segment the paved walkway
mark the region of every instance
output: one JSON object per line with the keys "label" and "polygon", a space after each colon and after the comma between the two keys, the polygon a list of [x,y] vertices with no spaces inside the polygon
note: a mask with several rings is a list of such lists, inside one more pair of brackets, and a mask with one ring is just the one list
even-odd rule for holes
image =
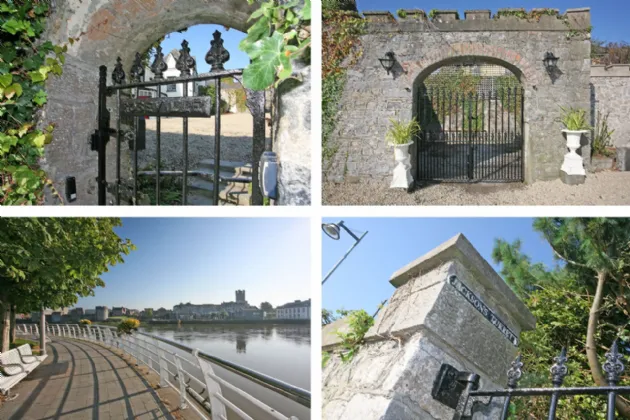
{"label": "paved walkway", "polygon": [[156,392],[145,379],[116,354],[109,350],[96,344],[82,341],[53,338],[53,342],[48,345],[48,358],[12,390],[20,396],[15,401],[0,403],[0,419],[6,420],[31,419],[97,419],[101,420],[118,419],[174,419],[168,409],[160,400]]}

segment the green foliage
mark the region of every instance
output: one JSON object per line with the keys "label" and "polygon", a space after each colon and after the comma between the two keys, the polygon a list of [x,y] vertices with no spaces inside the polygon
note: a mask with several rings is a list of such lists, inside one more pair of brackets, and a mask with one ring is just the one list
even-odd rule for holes
{"label": "green foliage", "polygon": [[132,318],[128,318],[123,320],[118,324],[117,329],[118,333],[121,334],[131,334],[132,332],[137,330],[140,325],[140,321],[136,319]]}
{"label": "green foliage", "polygon": [[593,155],[606,156],[612,156],[613,152],[608,148],[612,146],[611,138],[615,130],[609,130],[608,121],[609,113],[602,115],[601,111],[597,111],[596,125],[594,129],[594,136],[592,146]]}
{"label": "green foliage", "polygon": [[322,48],[322,104],[322,157],[324,162],[331,161],[338,150],[337,146],[330,146],[329,139],[335,128],[338,118],[339,103],[342,95],[346,80],[346,67],[354,65],[362,53],[359,37],[364,31],[365,21],[355,12],[351,11],[329,10],[324,9],[323,15]]}
{"label": "green foliage", "polygon": [[[216,88],[214,84],[204,86],[199,86],[198,90],[199,96],[207,96],[212,98],[212,115],[216,114]],[[224,100],[220,97],[220,109],[222,114],[229,112],[230,105]]]}
{"label": "green foliage", "polygon": [[358,12],[355,0],[322,0],[322,11],[341,11]]}
{"label": "green foliage", "polygon": [[395,145],[400,145],[412,142],[414,137],[419,133],[421,129],[420,125],[414,117],[409,121],[405,122],[400,120],[390,119],[390,128],[386,134],[386,138],[389,143]]}
{"label": "green foliage", "polygon": [[79,322],[80,325],[90,325],[93,323],[88,319],[81,319]]}
{"label": "green foliage", "polygon": [[[182,177],[174,176],[160,176],[160,205],[179,205],[183,202],[182,197],[182,190],[183,182]],[[138,188],[139,196],[143,195],[148,197],[151,205],[157,205],[156,186],[155,176],[142,176],[138,178]],[[156,164],[150,164],[141,171],[152,171],[156,170]],[[161,170],[165,167],[162,163],[161,166]]]}
{"label": "green foliage", "polygon": [[564,125],[567,130],[574,131],[591,130],[592,128],[587,120],[587,115],[586,110],[572,107],[567,108],[563,107],[560,107],[562,116],[557,120]]}
{"label": "green foliage", "polygon": [[398,9],[396,12],[397,16],[404,19],[405,18],[407,17],[407,13],[406,11],[402,9]]}
{"label": "green foliage", "polygon": [[591,59],[594,64],[612,65],[617,64],[630,64],[630,45],[626,42],[607,42],[600,40],[593,39],[591,42]]}
{"label": "green foliage", "polygon": [[499,10],[495,16],[495,19],[502,17],[516,17],[523,20],[539,22],[542,16],[554,16],[560,18],[559,12],[557,10],[546,8],[542,9],[538,9],[528,12],[524,9],[508,10]]}
{"label": "green foliage", "polygon": [[325,367],[330,359],[331,355],[329,352],[322,352],[322,369],[325,368]]}
{"label": "green foliage", "polygon": [[[46,184],[50,186],[54,194],[61,198],[39,166],[39,159],[43,156],[44,146],[52,141],[53,124],[42,130],[36,129],[36,113],[46,102],[45,82],[52,75],[61,76],[67,46],[56,46],[48,41],[40,43],[39,39],[45,29],[47,17],[50,13],[49,1],[44,0],[6,0],[0,6],[0,205],[21,205],[40,204],[43,200],[43,190]],[[70,44],[76,40],[70,39]]]}
{"label": "green foliage", "polygon": [[[304,0],[303,6],[299,0],[291,0],[287,2],[281,2],[277,0],[268,0],[259,3],[260,7],[250,16],[249,20],[257,20],[247,32],[247,36],[241,41],[239,48],[250,56],[251,62],[243,71],[243,84],[248,88],[255,90],[263,90],[273,86],[277,87],[279,83],[288,78],[296,78],[293,73],[293,62],[298,59],[310,60],[311,35],[310,31],[311,9],[311,0]],[[255,0],[247,0],[251,5]]]}
{"label": "green foliage", "polygon": [[338,336],[342,339],[341,345],[343,349],[340,355],[343,362],[349,362],[359,350],[361,345],[364,343],[364,337],[368,330],[374,323],[374,318],[365,311],[363,310],[356,310],[354,311],[350,311],[347,315],[348,326],[350,331],[346,333],[341,332],[337,332]]}
{"label": "green foliage", "polygon": [[94,296],[93,288],[105,286],[100,276],[112,266],[124,262],[123,256],[129,254],[135,248],[129,240],[120,238],[113,229],[121,225],[120,219],[110,218],[0,218],[0,277],[2,286],[0,290],[0,313],[15,304],[18,313],[38,311],[43,307],[51,308],[68,307],[76,304],[78,297]]}

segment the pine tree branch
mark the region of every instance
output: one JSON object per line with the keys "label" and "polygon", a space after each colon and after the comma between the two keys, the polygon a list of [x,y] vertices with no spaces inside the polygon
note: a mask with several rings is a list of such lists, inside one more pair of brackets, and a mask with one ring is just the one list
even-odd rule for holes
{"label": "pine tree branch", "polygon": [[597,271],[587,265],[571,260],[561,254],[550,244],[552,250],[557,257],[572,265],[579,267],[585,268],[596,272]]}

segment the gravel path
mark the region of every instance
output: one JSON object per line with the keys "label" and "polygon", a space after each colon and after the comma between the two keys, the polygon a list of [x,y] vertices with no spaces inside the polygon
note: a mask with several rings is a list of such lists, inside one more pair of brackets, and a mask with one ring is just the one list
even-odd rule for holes
{"label": "gravel path", "polygon": [[365,181],[358,183],[345,183],[341,184],[327,183],[323,184],[323,205],[330,205],[630,205],[630,172],[600,172],[588,174],[584,184],[576,186],[569,186],[558,180],[535,183],[531,185],[517,184],[436,184],[417,188],[411,193],[398,190],[390,190],[385,182]]}
{"label": "gravel path", "polygon": [[[227,114],[221,116],[221,161],[252,162],[252,139],[253,119],[250,113]],[[199,161],[214,158],[214,140],[215,118],[189,118],[188,150],[189,162],[189,170],[197,169]],[[181,170],[183,166],[183,142],[182,137],[183,123],[181,118],[168,118],[161,120],[161,159],[165,169]],[[155,164],[156,154],[156,120],[146,120],[147,129],[146,150],[139,151],[139,169]]]}

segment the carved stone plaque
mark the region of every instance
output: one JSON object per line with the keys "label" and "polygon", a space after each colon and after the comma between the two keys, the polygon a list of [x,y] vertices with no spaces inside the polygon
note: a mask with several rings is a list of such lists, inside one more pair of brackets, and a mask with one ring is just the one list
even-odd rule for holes
{"label": "carved stone plaque", "polygon": [[514,346],[518,346],[519,342],[517,335],[507,327],[507,325],[490,309],[483,303],[479,297],[475,295],[472,291],[455,276],[450,276],[448,280],[451,285],[473,306],[505,336]]}
{"label": "carved stone plaque", "polygon": [[203,97],[156,98],[144,99],[121,99],[120,114],[123,116],[150,116],[173,117],[210,117],[212,114],[212,98],[205,96]]}

